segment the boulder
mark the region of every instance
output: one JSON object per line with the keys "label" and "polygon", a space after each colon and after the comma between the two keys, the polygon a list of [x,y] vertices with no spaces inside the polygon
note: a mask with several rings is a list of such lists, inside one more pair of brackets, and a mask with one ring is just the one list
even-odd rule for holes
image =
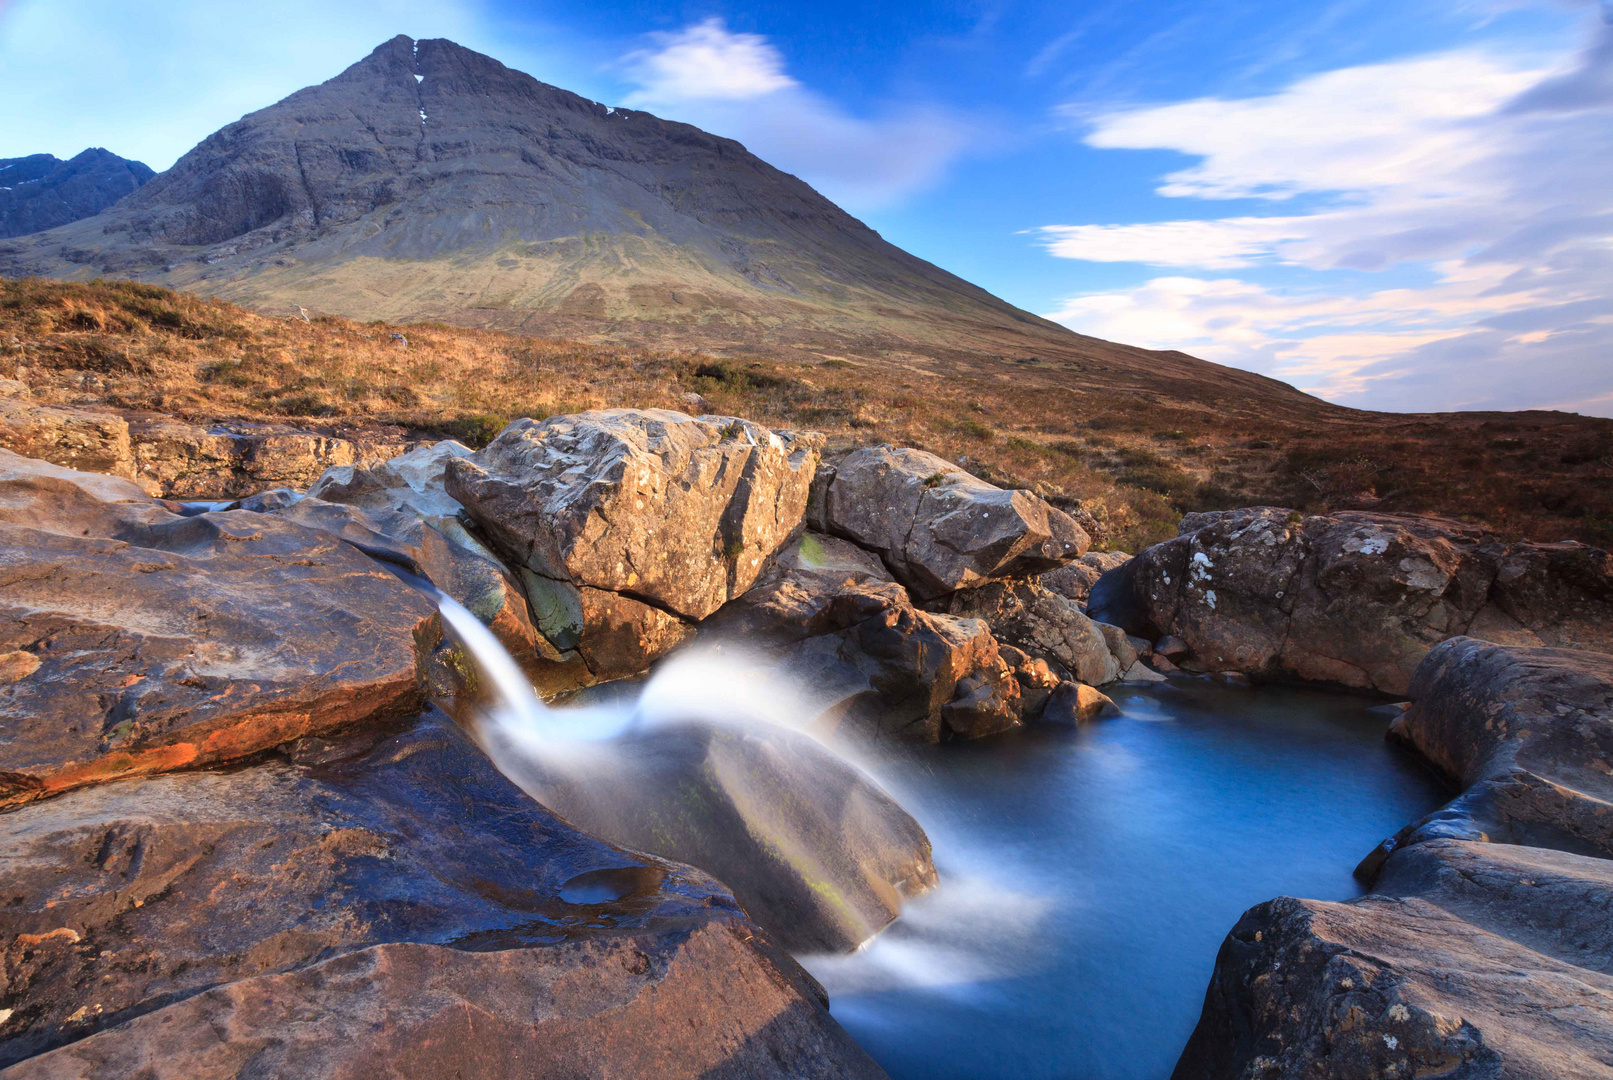
{"label": "boulder", "polygon": [[1412,679],[1413,702],[1390,729],[1468,789],[1447,807],[1407,827],[1364,860],[1357,873],[1374,886],[1372,895],[1344,904],[1281,898],[1248,911],[1222,947],[1200,1022],[1175,1072],[1177,1080],[1263,1076],[1278,1078],[1410,1076],[1569,1078],[1606,1076],[1613,1059],[1613,856],[1613,769],[1613,657],[1572,650],[1506,647],[1459,637],[1433,648]]}
{"label": "boulder", "polygon": [[450,460],[472,456],[471,449],[454,440],[445,440],[432,444],[422,444],[401,455],[368,466],[344,465],[328,467],[308,489],[308,496],[372,510],[409,511],[436,525],[442,519],[457,518],[463,507],[446,492],[446,468]]}
{"label": "boulder", "polygon": [[917,450],[883,446],[857,450],[825,470],[816,490],[814,515],[821,530],[842,537],[879,554],[893,573],[918,599],[928,600],[999,577],[1043,573],[1076,559],[1086,551],[1090,539],[1069,516],[1028,491],[997,489],[938,456]]}
{"label": "boulder", "polygon": [[1107,716],[1119,715],[1119,709],[1108,696],[1088,685],[1066,680],[1059,683],[1049,696],[1039,717],[1042,722],[1074,726]]}
{"label": "boulder", "polygon": [[983,736],[1018,725],[1024,711],[1019,684],[985,623],[919,610],[902,586],[891,580],[878,560],[853,544],[810,532],[786,548],[753,588],[700,625],[701,637],[719,643],[736,643],[771,656],[796,683],[807,688],[823,711],[823,723],[861,733],[922,741]]}
{"label": "boulder", "polygon": [[78,407],[42,405],[9,397],[0,397],[0,448],[24,457],[34,458],[72,469],[107,473],[131,478],[135,476],[129,425],[120,415],[108,411]]}
{"label": "boulder", "polygon": [[446,462],[447,489],[504,552],[536,574],[579,587],[624,594],[687,619],[701,620],[750,587],[770,557],[799,530],[823,438],[813,433],[775,432],[736,417],[705,416],[698,419],[667,410],[613,409],[511,424],[481,452]]}
{"label": "boulder", "polygon": [[577,832],[506,781],[457,727],[438,715],[349,741],[300,740],[276,760],[228,772],[192,772],[118,782],[73,792],[0,817],[0,848],[7,865],[6,1021],[0,1029],[0,1061],[8,1077],[165,1078],[452,1076],[488,1080],[510,1076],[881,1076],[828,1016],[814,983],[742,915],[729,893],[698,871],[611,846]]}
{"label": "boulder", "polygon": [[1418,664],[1433,646],[1452,636],[1470,634],[1506,644],[1547,645],[1607,651],[1613,646],[1613,562],[1605,552],[1577,544],[1502,544],[1473,527],[1440,518],[1348,512],[1308,517],[1280,508],[1258,508],[1187,516],[1176,539],[1154,546],[1099,580],[1088,602],[1092,615],[1148,637],[1178,636],[1191,647],[1193,669],[1318,681],[1403,695]]}
{"label": "boulder", "polygon": [[485,736],[491,754],[506,774],[573,825],[607,841],[699,867],[729,886],[750,917],[792,951],[851,951],[897,917],[904,898],[936,884],[928,839],[919,825],[872,780],[805,737],[774,727],[728,728],[696,723],[682,723],[633,733],[608,743],[571,746],[551,760],[518,751],[495,729]]}
{"label": "boulder", "polygon": [[956,593],[947,600],[947,610],[955,616],[983,619],[997,639],[1047,661],[1062,675],[1093,686],[1114,681],[1120,674],[1120,668],[1101,629],[1070,600],[1028,581],[996,582]]}
{"label": "boulder", "polygon": [[1432,839],[1455,838],[1538,845],[1613,859],[1613,770],[1613,656],[1573,650],[1505,647],[1458,637],[1437,646],[1419,666],[1411,686],[1412,705],[1392,724],[1392,735],[1413,747],[1465,789],[1452,803],[1391,838],[1363,864],[1362,874],[1370,875],[1388,852]]}
{"label": "boulder", "polygon": [[420,705],[423,665],[440,632],[435,606],[346,542],[274,517],[238,511],[182,517],[163,508],[130,480],[69,470],[0,452],[0,652],[33,656],[27,674],[0,687],[0,805],[10,805],[93,782],[240,759],[298,737],[323,734],[412,710]]}
{"label": "boulder", "polygon": [[1103,574],[1122,565],[1132,557],[1124,552],[1103,552],[1089,551],[1077,560],[1066,565],[1042,574],[1037,579],[1038,584],[1080,604],[1086,604],[1092,588]]}
{"label": "boulder", "polygon": [[1613,863],[1556,851],[1442,840],[1395,853],[1380,884],[1392,890],[1343,904],[1280,898],[1246,912],[1220,950],[1200,1021],[1176,1068],[1173,1080],[1221,1080],[1257,1076],[1277,1080],[1428,1076],[1517,1078],[1521,1080],[1589,1080],[1606,1076],[1613,1056],[1613,938],[1606,912],[1613,906]]}

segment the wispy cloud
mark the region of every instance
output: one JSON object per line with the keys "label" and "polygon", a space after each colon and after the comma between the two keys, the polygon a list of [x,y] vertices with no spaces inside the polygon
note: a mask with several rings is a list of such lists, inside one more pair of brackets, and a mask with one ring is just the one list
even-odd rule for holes
{"label": "wispy cloud", "polygon": [[[1521,63],[1492,53],[1462,51],[1326,72],[1260,98],[1198,100],[1091,116],[1087,142],[1099,148],[1176,149],[1197,161],[1162,178],[1156,192],[1172,199],[1266,201],[1285,209],[1303,200],[1307,211],[1135,224],[1052,225],[1040,230],[1045,247],[1058,257],[1221,272],[1260,268],[1261,277],[1161,277],[1136,288],[1072,297],[1051,316],[1085,332],[1189,351],[1271,373],[1338,400],[1388,408],[1524,407],[1572,402],[1605,414],[1613,380],[1613,27],[1602,25],[1582,53],[1551,65]],[[1362,290],[1359,272],[1395,269],[1422,273],[1423,286]],[[1273,272],[1287,266],[1322,272],[1302,275]]]}
{"label": "wispy cloud", "polygon": [[937,181],[948,166],[975,141],[976,133],[968,121],[935,108],[896,108],[875,117],[856,117],[789,76],[782,53],[765,36],[731,31],[722,20],[713,17],[675,32],[651,35],[647,46],[623,56],[621,67],[635,87],[622,104],[659,113],[738,140],[772,164],[802,177],[832,198],[855,210],[885,206]]}

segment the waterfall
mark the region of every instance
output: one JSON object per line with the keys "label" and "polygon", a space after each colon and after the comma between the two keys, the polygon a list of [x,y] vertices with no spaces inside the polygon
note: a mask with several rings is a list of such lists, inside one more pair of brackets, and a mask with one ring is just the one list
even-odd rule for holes
{"label": "waterfall", "polygon": [[905,898],[934,886],[935,872],[925,831],[873,777],[813,727],[823,706],[757,656],[733,648],[705,647],[686,650],[664,661],[636,695],[553,709],[539,699],[519,665],[471,611],[433,589],[445,623],[493,691],[474,733],[495,766],[529,795],[585,832],[623,847],[699,867],[726,885],[753,919],[795,952],[843,952],[864,943],[898,916]]}

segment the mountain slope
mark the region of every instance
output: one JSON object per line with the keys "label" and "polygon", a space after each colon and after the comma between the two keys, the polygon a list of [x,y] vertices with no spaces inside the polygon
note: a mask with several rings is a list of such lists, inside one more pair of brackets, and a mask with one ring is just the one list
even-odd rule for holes
{"label": "mountain slope", "polygon": [[141,187],[156,174],[141,162],[128,160],[101,148],[90,148],[65,162],[47,153],[0,160],[0,238],[14,237],[49,229],[93,216]]}
{"label": "mountain slope", "polygon": [[115,276],[151,281],[283,311],[294,305],[362,318],[437,319],[467,325],[629,343],[805,358],[852,357],[937,375],[968,369],[1011,370],[1017,379],[1082,380],[1097,388],[1196,400],[1211,408],[1252,399],[1269,408],[1306,413],[1333,409],[1283,384],[1174,353],[1153,353],[1072,334],[895,247],[803,183],[755,158],[738,143],[637,111],[608,109],[444,40],[412,41],[400,35],[325,84],[304,89],[211,135],[160,177],[98,219],[0,245],[0,273],[80,278]]}

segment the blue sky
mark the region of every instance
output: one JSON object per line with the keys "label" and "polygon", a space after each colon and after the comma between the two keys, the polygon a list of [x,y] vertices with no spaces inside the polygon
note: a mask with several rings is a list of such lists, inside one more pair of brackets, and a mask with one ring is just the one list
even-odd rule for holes
{"label": "blue sky", "polygon": [[162,169],[209,132],[304,85],[327,78],[394,33],[449,38],[604,103],[630,105],[736,137],[771,162],[803,177],[899,244],[1031,310],[1097,336],[1185,352],[1274,375],[1340,403],[1381,409],[1556,408],[1613,416],[1613,0],[1201,0],[1102,0],[1056,3],[572,3],[496,0],[284,0],[274,5],[226,0],[139,6],[100,0],[0,0],[0,72],[9,94],[0,156],[100,145]]}

